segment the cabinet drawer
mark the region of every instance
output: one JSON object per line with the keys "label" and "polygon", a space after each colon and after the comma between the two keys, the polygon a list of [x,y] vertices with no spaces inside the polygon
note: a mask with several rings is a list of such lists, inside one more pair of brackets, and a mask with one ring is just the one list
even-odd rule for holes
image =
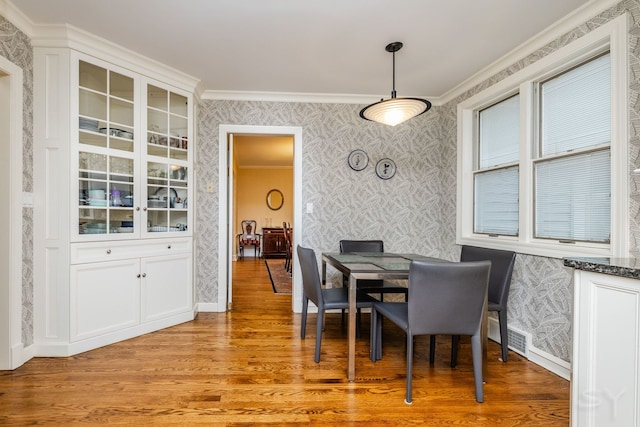
{"label": "cabinet drawer", "polygon": [[76,264],[133,258],[167,255],[192,252],[192,238],[168,238],[166,239],[160,239],[133,241],[121,241],[103,242],[81,243],[71,244],[70,254],[71,264]]}

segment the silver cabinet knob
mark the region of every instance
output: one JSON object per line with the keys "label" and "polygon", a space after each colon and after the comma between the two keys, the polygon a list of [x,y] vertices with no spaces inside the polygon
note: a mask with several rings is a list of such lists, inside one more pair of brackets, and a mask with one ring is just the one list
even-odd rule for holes
{"label": "silver cabinet knob", "polygon": [[107,254],[111,254],[112,250],[111,252],[111,249],[107,249],[106,252]]}
{"label": "silver cabinet knob", "polygon": [[143,273],[142,276],[144,278],[147,276],[146,273]]}
{"label": "silver cabinet knob", "polygon": [[168,244],[167,249],[171,249],[172,247],[173,246],[169,245]]}

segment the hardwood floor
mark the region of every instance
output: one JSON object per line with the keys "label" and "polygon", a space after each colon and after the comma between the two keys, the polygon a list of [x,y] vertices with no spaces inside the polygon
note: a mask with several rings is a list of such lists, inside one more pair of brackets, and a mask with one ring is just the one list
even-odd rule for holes
{"label": "hardwood floor", "polygon": [[309,315],[306,341],[300,339],[300,315],[291,313],[291,295],[273,295],[264,261],[248,258],[234,264],[234,311],[227,313],[200,313],[194,321],[68,358],[36,358],[14,371],[0,371],[0,425],[55,425],[59,426],[108,424],[121,425],[209,425],[232,426],[261,424],[372,425],[567,426],[569,422],[569,382],[511,352],[507,363],[499,362],[500,348],[494,341],[489,344],[488,382],[485,386],[485,404],[475,402],[469,342],[463,339],[458,368],[449,368],[450,339],[439,338],[435,365],[428,364],[428,338],[417,339],[412,405],[404,405],[405,375],[404,335],[390,324],[385,329],[385,343],[382,360],[374,364],[368,360],[368,316],[364,316],[362,337],[357,344],[357,382],[346,382],[346,332],[341,329],[339,313],[327,315],[320,364],[313,363],[315,336],[315,314]]}

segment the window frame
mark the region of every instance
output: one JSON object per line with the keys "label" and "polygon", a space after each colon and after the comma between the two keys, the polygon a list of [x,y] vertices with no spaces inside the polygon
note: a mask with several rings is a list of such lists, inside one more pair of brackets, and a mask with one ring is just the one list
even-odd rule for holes
{"label": "window frame", "polygon": [[[575,256],[626,257],[629,250],[629,185],[628,140],[628,62],[627,20],[625,14],[587,34],[460,103],[457,107],[457,186],[456,243],[512,250],[521,253],[557,258]],[[564,242],[560,240],[538,239],[534,237],[534,163],[538,158],[537,153],[539,116],[537,97],[538,84],[608,51],[611,57],[611,240],[609,244],[588,242]],[[473,232],[474,206],[474,186],[473,179],[477,154],[478,111],[516,94],[520,94],[519,213],[519,232],[517,236],[477,234]]]}

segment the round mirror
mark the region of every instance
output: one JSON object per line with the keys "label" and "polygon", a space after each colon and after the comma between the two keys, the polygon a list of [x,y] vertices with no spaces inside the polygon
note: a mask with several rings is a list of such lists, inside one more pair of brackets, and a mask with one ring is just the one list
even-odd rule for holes
{"label": "round mirror", "polygon": [[276,189],[273,189],[268,192],[266,199],[268,207],[272,210],[279,210],[283,205],[284,201],[284,197],[281,191]]}

